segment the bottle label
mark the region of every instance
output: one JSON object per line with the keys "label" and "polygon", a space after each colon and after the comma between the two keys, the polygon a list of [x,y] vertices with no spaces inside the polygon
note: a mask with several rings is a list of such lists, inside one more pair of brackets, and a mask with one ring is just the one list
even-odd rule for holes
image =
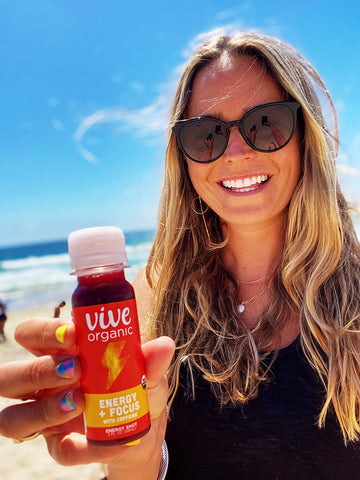
{"label": "bottle label", "polygon": [[150,418],[147,398],[143,359],[135,299],[86,307],[73,307],[73,317],[77,330],[77,341],[82,368],[82,376],[81,383],[85,396],[85,418],[87,438],[93,440],[101,441],[122,439],[135,435],[147,429],[150,424]]}

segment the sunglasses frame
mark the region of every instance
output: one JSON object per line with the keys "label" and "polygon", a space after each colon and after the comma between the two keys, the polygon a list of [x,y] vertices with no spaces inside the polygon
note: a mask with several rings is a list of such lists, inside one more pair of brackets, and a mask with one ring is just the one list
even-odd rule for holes
{"label": "sunglasses frame", "polygon": [[[230,128],[237,127],[244,141],[254,150],[263,153],[273,153],[285,147],[291,140],[295,131],[297,123],[297,113],[301,106],[299,102],[295,101],[282,101],[278,102],[272,102],[256,106],[244,114],[241,119],[227,122],[225,122],[215,117],[207,116],[201,116],[188,119],[179,120],[172,128],[177,140],[178,145],[185,156],[191,160],[198,163],[210,163],[215,161],[221,157],[225,152],[228,145],[230,134]],[[271,150],[266,150],[255,147],[248,139],[245,134],[243,125],[246,118],[255,111],[264,107],[270,107],[274,105],[285,105],[291,112],[293,121],[293,125],[291,133],[285,143],[279,147]],[[204,119],[212,119],[221,124],[226,132],[224,146],[220,154],[210,160],[202,161],[194,158],[189,155],[184,148],[181,139],[181,130],[186,126]]]}

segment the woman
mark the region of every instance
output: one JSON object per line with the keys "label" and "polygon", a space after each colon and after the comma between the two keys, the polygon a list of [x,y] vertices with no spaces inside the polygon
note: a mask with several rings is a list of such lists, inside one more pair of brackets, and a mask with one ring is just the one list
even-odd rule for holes
{"label": "woman", "polygon": [[[109,448],[86,445],[79,416],[83,406],[81,391],[74,385],[81,372],[76,358],[73,379],[58,379],[55,368],[75,343],[74,327],[58,320],[32,319],[17,328],[17,340],[40,357],[28,365],[4,365],[0,371],[1,394],[19,398],[36,393],[34,401],[2,412],[0,432],[9,437],[22,437],[41,430],[48,443],[50,453],[63,464],[102,461],[108,463],[108,478],[162,478],[161,448],[165,433],[170,457],[167,479],[264,479],[351,478],[360,467],[359,424],[360,383],[359,379],[360,249],[344,198],[337,184],[335,164],[338,132],[329,132],[316,91],[324,95],[335,118],[332,102],[318,74],[298,53],[275,38],[247,33],[231,37],[217,36],[204,43],[187,63],[176,93],[172,111],[158,229],[147,267],[134,282],[146,339],[158,338],[144,344],[153,428],[137,446]],[[22,386],[10,386],[5,375],[24,379]],[[164,374],[174,351],[170,336],[177,346],[165,380]],[[168,416],[166,412],[167,381],[169,385]],[[42,327],[44,342],[36,339]]]}

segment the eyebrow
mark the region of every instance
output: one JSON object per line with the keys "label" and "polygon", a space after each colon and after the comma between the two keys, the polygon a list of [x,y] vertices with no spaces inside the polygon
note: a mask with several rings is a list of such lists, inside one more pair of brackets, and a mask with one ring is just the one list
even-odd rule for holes
{"label": "eyebrow", "polygon": [[[209,117],[214,118],[220,120],[224,122],[228,122],[225,120],[224,115],[220,112],[214,112],[208,113],[210,112],[205,112],[203,113],[198,115],[194,115],[190,117],[188,117],[188,119]],[[263,104],[259,104],[253,106],[249,108],[247,107],[243,107],[239,113],[236,118],[231,119],[230,121],[237,120],[241,119],[245,114],[254,108]]]}
{"label": "eyebrow", "polygon": [[[250,106],[246,105],[241,107],[239,115],[235,118],[233,118],[229,121],[239,120],[246,114],[253,109],[259,106],[264,105],[268,105],[266,104],[271,103],[282,102],[291,101],[291,99],[287,98],[282,98],[282,99],[270,101],[267,101],[263,103],[258,103],[254,105]],[[211,113],[207,113],[206,110],[204,113],[197,115],[189,117],[188,118],[188,119],[195,118],[210,117],[218,119],[224,121],[222,122],[226,122],[228,121],[224,119],[224,117],[221,113],[216,111]]]}

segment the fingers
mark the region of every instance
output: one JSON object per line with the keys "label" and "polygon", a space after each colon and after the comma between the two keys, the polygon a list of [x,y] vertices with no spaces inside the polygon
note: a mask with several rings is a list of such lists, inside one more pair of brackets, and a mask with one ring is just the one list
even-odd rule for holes
{"label": "fingers", "polygon": [[[74,349],[76,337],[75,328],[72,322],[59,319],[42,318],[38,317],[24,321],[16,328],[15,335],[16,340],[28,350],[40,357],[27,361],[13,362],[0,366],[0,395],[9,398],[37,398],[35,401],[9,407],[0,412],[0,434],[9,437],[23,437],[65,421],[79,414],[83,408],[83,397],[81,391],[75,388],[80,379],[81,371],[79,360],[70,354]],[[50,356],[59,352],[63,355]]]}
{"label": "fingers", "polygon": [[155,418],[159,417],[166,406],[168,397],[168,389],[167,382],[165,375],[169,367],[172,358],[174,354],[175,346],[174,341],[168,337],[161,337],[143,344],[143,351],[145,363],[145,371],[147,382],[147,390],[151,417],[152,422]]}
{"label": "fingers", "polygon": [[81,413],[84,407],[84,400],[83,395],[80,389],[72,389],[60,392],[52,396],[44,398],[41,400],[8,407],[0,413],[0,434],[6,437],[14,438],[25,437],[33,434],[49,427],[64,423],[77,416]]}
{"label": "fingers", "polygon": [[91,444],[83,435],[75,434],[65,435],[59,431],[52,435],[47,435],[48,448],[52,456],[62,465],[72,465],[93,462],[107,462],[111,461],[126,466],[141,464],[145,455],[152,456],[148,452],[154,452],[161,447],[165,432],[167,417],[166,413],[167,395],[168,390],[165,375],[174,352],[174,341],[167,337],[161,337],[143,344],[148,397],[151,415],[151,429],[141,440],[140,444],[135,447],[122,446],[110,448],[106,445]]}
{"label": "fingers", "polygon": [[60,350],[69,350],[75,347],[76,337],[75,327],[72,321],[63,319],[55,318],[36,317],[24,321],[18,325],[15,331],[15,338],[17,342],[29,351],[37,356],[47,354],[54,354]]}
{"label": "fingers", "polygon": [[79,381],[81,374],[81,369],[79,360],[75,357],[65,355],[55,357],[45,356],[30,360],[24,361],[11,362],[0,366],[0,396],[11,398],[20,398],[24,399],[29,398],[37,391],[42,391],[48,389],[59,388],[63,389]]}
{"label": "fingers", "polygon": [[175,350],[175,345],[172,339],[164,336],[147,342],[148,343],[143,344],[142,348],[144,356],[147,382],[149,388],[156,386],[160,382],[161,378],[165,375],[168,369]]}
{"label": "fingers", "polygon": [[[9,437],[25,437],[42,430],[47,441],[50,453],[60,464],[67,465],[103,461],[112,458],[129,465],[144,461],[144,452],[148,457],[150,452],[157,451],[162,442],[166,425],[167,384],[165,376],[174,352],[174,343],[169,337],[161,337],[143,345],[147,386],[152,422],[151,430],[142,438],[139,447],[120,446],[111,448],[88,443],[79,426],[84,403],[83,393],[72,386],[64,390],[38,400],[8,407],[0,413],[0,434]],[[80,366],[74,358],[74,373],[72,378],[64,378],[61,373],[66,367],[58,365],[75,357],[46,355],[29,362],[15,362],[0,367],[0,395],[5,395],[13,398],[22,395],[27,388],[33,391],[66,386],[66,382],[75,383],[80,375]],[[64,325],[62,321],[38,318],[23,323],[16,335],[18,341],[28,349],[34,352],[44,352],[44,343],[47,350],[71,349],[75,341],[75,334],[70,324],[66,329],[62,344],[56,337],[56,330]],[[40,328],[44,328],[41,340],[35,338]],[[8,378],[15,380],[8,385]]]}
{"label": "fingers", "polygon": [[[164,410],[162,415],[153,421],[150,430],[145,436],[140,439],[140,443],[136,446],[124,445],[112,445],[110,448],[106,443],[98,444],[92,443],[87,441],[85,436],[74,432],[69,434],[59,433],[52,435],[45,435],[51,456],[60,464],[66,466],[93,463],[111,463],[120,465],[127,469],[132,473],[140,469],[145,457],[147,463],[157,450],[160,450],[165,435],[166,425],[166,413]],[[120,478],[128,478],[125,473]]]}
{"label": "fingers", "polygon": [[84,407],[83,393],[74,385],[80,380],[81,370],[78,359],[70,356],[62,356],[56,357],[44,356],[30,361],[13,362],[0,366],[0,395],[12,398],[19,398],[30,397],[34,392],[39,391],[39,397],[34,401],[11,406],[0,412],[0,432],[3,436],[15,438],[27,436],[44,429],[67,421],[80,413]]}

